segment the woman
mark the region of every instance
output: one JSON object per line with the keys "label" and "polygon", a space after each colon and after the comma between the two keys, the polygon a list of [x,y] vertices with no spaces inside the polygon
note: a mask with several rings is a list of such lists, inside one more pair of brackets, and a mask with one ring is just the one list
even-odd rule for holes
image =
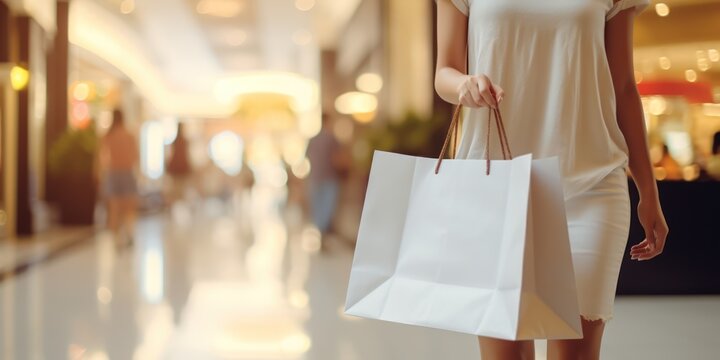
{"label": "woman", "polygon": [[[634,260],[649,260],[662,252],[668,231],[660,205],[647,148],[642,109],[634,79],[632,56],[632,29],[634,14],[648,5],[648,0],[569,0],[540,2],[525,0],[438,0],[438,57],[435,79],[436,91],[445,101],[465,106],[461,140],[457,150],[457,158],[482,158],[488,112],[484,107],[501,107],[512,151],[517,154],[532,153],[535,158],[558,156],[562,167],[571,245],[584,338],[580,340],[548,340],[548,359],[598,359],[605,322],[611,318],[618,274],[629,231],[630,212],[625,166],[629,167],[640,194],[638,214],[647,238],[631,248],[630,255]],[[533,359],[535,345],[530,341],[508,341],[480,337],[481,359]],[[496,140],[492,145],[494,154],[500,154]]]}
{"label": "woman", "polygon": [[104,177],[103,191],[108,201],[108,228],[118,236],[124,224],[126,228],[128,239],[131,239],[134,224],[137,205],[137,186],[134,173],[137,165],[139,156],[135,139],[124,127],[124,118],[121,110],[114,110],[112,125],[102,140],[101,147],[101,160]]}

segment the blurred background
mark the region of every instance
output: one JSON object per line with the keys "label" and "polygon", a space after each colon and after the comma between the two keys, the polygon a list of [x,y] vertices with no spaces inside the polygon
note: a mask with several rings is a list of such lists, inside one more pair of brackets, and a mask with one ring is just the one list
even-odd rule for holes
{"label": "blurred background", "polygon": [[[480,358],[473,337],[353,318],[343,315],[344,297],[372,154],[377,149],[433,157],[440,150],[452,108],[433,93],[435,4],[429,0],[0,0],[0,359],[309,359],[316,360]],[[625,260],[618,289],[617,319],[610,323],[603,350],[608,359],[712,359],[720,350],[716,335],[720,329],[720,231],[717,226],[720,215],[720,0],[669,0],[655,3],[637,19],[635,29],[635,75],[642,98],[652,159],[671,233],[666,252],[659,259],[640,264]],[[642,230],[634,219],[629,244],[642,240]]]}

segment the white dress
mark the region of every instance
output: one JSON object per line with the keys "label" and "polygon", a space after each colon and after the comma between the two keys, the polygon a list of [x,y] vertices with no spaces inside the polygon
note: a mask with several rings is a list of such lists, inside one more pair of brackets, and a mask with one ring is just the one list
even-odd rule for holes
{"label": "white dress", "polygon": [[[468,73],[484,74],[506,91],[501,109],[513,155],[532,153],[537,158],[558,156],[562,168],[569,227],[581,314],[586,318],[608,320],[611,316],[620,265],[627,241],[630,213],[624,168],[628,160],[628,149],[617,122],[615,96],[604,44],[605,23],[622,10],[632,8],[639,12],[649,5],[649,0],[557,0],[547,1],[522,0],[451,0],[459,10],[468,16]],[[465,109],[464,113],[461,139],[456,152],[456,158],[484,158],[488,109]],[[491,146],[491,157],[495,159],[502,157],[498,142],[495,136]]]}

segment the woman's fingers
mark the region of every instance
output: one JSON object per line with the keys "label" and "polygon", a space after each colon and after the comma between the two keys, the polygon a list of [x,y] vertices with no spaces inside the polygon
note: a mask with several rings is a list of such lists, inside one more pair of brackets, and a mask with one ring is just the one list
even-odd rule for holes
{"label": "woman's fingers", "polygon": [[498,103],[501,103],[504,97],[504,91],[502,88],[495,84],[491,85],[493,86],[494,93]]}
{"label": "woman's fingers", "polygon": [[[657,256],[662,252],[662,248],[658,248],[657,239],[655,229],[655,221],[651,224],[642,224],[646,235],[645,246],[637,249],[634,252],[634,259],[641,261],[649,260]],[[631,250],[631,255],[633,253]]]}
{"label": "woman's fingers", "polygon": [[490,79],[486,75],[482,75],[478,77],[478,87],[480,91],[480,94],[485,103],[489,105],[493,108],[497,107],[497,102],[492,89],[493,85]]}
{"label": "woman's fingers", "polygon": [[474,77],[471,77],[466,84],[470,93],[471,94],[474,105],[478,107],[484,106],[484,102],[480,93],[479,87],[478,84],[478,79]]}
{"label": "woman's fingers", "polygon": [[462,105],[472,107],[491,107],[495,108],[499,102],[499,98],[497,91],[499,91],[501,95],[504,95],[504,91],[498,86],[493,84],[487,76],[483,75],[477,76],[468,76],[466,80],[462,85],[459,92],[461,96],[459,100]]}

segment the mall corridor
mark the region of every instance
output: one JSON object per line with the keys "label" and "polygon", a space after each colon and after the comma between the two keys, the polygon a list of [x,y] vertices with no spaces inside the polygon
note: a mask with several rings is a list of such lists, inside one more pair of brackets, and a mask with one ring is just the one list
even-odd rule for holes
{"label": "mall corridor", "polygon": [[[481,357],[476,336],[346,315],[346,296],[355,314],[390,315],[426,324],[432,316],[445,317],[445,328],[494,335],[513,339],[513,321],[535,324],[534,337],[544,339],[559,328],[579,338],[580,316],[608,317],[614,294],[618,298],[602,342],[601,360],[720,360],[720,79],[720,0],[99,0],[0,0],[0,360],[476,360]],[[647,238],[640,217],[662,238],[670,228],[663,254],[649,261],[634,261],[630,248]],[[530,158],[549,164],[557,158],[562,166],[551,169],[553,191],[539,191]],[[421,161],[435,165],[442,148],[449,156],[442,169],[461,169],[457,176],[422,171]],[[353,259],[365,256],[381,264],[356,261],[351,295],[347,296]],[[499,172],[519,158],[527,171]],[[546,360],[546,341],[536,341],[536,359]],[[495,124],[483,108],[498,100]],[[661,248],[645,241],[644,257]],[[569,243],[577,257],[562,259]],[[451,123],[459,130],[444,143]],[[371,196],[378,185],[388,187],[381,195]],[[575,304],[601,303],[603,310]],[[589,235],[575,231],[588,223]],[[612,198],[612,208],[599,205]]]}

